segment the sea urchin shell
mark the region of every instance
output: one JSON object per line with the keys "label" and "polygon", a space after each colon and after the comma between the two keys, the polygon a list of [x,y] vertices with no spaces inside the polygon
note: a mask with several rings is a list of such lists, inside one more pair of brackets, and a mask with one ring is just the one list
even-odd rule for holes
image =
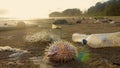
{"label": "sea urchin shell", "polygon": [[50,61],[48,62],[52,62],[55,63],[53,62],[58,63],[64,63],[74,61],[76,57],[77,53],[77,51],[75,50],[77,50],[75,46],[74,46],[70,43],[66,41],[56,41],[53,43],[49,45],[51,46],[45,49],[46,53],[45,51],[45,56],[46,60]]}

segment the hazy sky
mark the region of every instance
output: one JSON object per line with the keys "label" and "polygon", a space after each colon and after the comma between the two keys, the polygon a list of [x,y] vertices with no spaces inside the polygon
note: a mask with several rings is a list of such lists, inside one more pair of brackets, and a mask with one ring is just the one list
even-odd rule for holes
{"label": "hazy sky", "polygon": [[71,8],[79,8],[83,11],[86,10],[91,6],[95,5],[96,2],[103,2],[107,0],[0,0],[0,17],[10,17],[25,18],[44,18],[49,16],[47,15],[51,12],[56,11],[63,11],[64,9]]}

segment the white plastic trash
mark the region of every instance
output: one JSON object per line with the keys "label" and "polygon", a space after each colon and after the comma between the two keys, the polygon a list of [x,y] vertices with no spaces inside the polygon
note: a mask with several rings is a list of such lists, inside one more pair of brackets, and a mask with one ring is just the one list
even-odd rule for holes
{"label": "white plastic trash", "polygon": [[83,44],[83,45],[87,45],[86,44],[91,47],[94,48],[108,47],[120,47],[120,32],[115,32],[113,33],[108,33],[94,34],[88,35],[84,34],[74,33],[72,36],[72,41],[75,42],[79,42]]}
{"label": "white plastic trash", "polygon": [[84,34],[74,33],[72,36],[72,41],[75,42],[82,42],[82,40],[87,38],[89,35]]}
{"label": "white plastic trash", "polygon": [[88,46],[92,47],[93,48],[109,47],[120,47],[120,32],[114,32],[116,33],[112,33],[98,34],[92,34],[87,38],[86,39]]}

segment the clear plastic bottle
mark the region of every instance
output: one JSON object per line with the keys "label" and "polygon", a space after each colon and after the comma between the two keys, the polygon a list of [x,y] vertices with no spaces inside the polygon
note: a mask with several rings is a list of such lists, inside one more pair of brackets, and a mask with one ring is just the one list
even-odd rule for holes
{"label": "clear plastic bottle", "polygon": [[[114,32],[116,33],[111,33],[97,34],[92,34],[87,38],[86,39],[88,46],[93,47],[91,48],[95,48],[108,47],[116,47],[116,46],[120,47],[120,32]],[[84,45],[84,42],[83,43]]]}

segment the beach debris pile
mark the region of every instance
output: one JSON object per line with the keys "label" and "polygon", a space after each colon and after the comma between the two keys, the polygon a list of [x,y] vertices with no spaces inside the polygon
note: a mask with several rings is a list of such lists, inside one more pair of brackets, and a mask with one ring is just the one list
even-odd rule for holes
{"label": "beach debris pile", "polygon": [[42,32],[35,33],[31,35],[26,35],[25,40],[27,42],[32,42],[35,43],[33,42],[46,41],[56,41],[60,40],[60,37],[57,35],[49,31],[40,31]]}

